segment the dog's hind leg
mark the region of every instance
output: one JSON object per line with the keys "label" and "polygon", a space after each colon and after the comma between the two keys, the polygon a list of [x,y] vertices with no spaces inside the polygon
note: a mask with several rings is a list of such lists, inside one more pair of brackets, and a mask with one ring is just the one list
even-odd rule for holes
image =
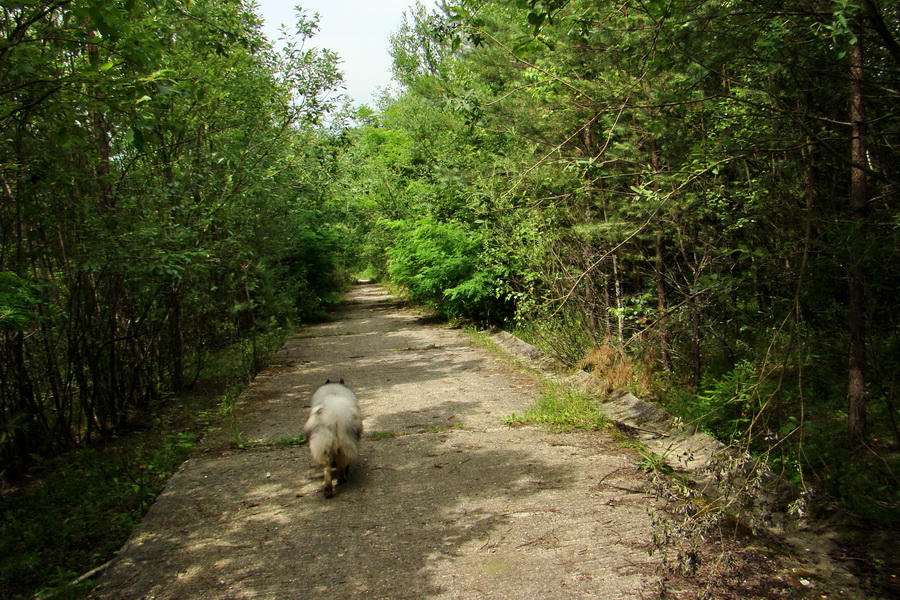
{"label": "dog's hind leg", "polygon": [[338,468],[338,483],[345,483],[348,479],[349,474],[350,470],[350,466],[351,465],[347,464],[342,466]]}
{"label": "dog's hind leg", "polygon": [[339,449],[335,461],[336,476],[339,483],[343,483],[347,481],[349,470],[349,461],[343,449]]}
{"label": "dog's hind leg", "polygon": [[334,494],[334,490],[332,478],[332,468],[330,464],[329,464],[324,467],[324,483],[323,492],[325,498],[331,498]]}

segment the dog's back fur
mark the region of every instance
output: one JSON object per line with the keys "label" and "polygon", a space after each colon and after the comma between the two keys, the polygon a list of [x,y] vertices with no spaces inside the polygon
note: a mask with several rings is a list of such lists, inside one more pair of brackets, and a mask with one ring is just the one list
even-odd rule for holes
{"label": "dog's back fur", "polygon": [[314,392],[312,398],[310,415],[304,428],[313,460],[324,470],[324,497],[332,497],[333,487],[331,469],[336,468],[339,482],[345,481],[348,474],[350,464],[357,458],[359,443],[362,431],[362,421],[356,395],[341,380],[340,384],[328,381]]}

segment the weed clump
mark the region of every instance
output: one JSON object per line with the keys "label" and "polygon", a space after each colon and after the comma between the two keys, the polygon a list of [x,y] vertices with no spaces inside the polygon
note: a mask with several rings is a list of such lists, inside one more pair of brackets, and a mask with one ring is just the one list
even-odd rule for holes
{"label": "weed clump", "polygon": [[579,429],[600,429],[608,426],[609,420],[595,398],[586,392],[556,384],[547,383],[532,407],[520,414],[514,414],[504,418],[503,422],[511,426],[534,425],[545,426],[557,432],[566,432]]}

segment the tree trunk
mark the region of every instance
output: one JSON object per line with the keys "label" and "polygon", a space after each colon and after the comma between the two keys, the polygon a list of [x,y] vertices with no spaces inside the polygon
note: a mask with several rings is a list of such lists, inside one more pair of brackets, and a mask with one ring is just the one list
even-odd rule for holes
{"label": "tree trunk", "polygon": [[172,354],[171,359],[171,388],[174,393],[179,393],[185,389],[184,378],[184,346],[183,327],[181,309],[181,299],[178,289],[173,289],[170,299],[170,305],[171,309],[170,318],[170,350]]}
{"label": "tree trunk", "polygon": [[[591,338],[596,341],[598,337],[599,321],[597,313],[597,305],[595,279],[589,274],[585,279],[586,283],[585,292],[585,304],[588,317],[588,323]],[[586,224],[591,225],[594,219],[594,194],[593,181],[588,175],[584,220]],[[583,146],[583,156],[592,157],[595,151],[594,143],[590,125],[592,121],[588,121],[584,127],[582,136]],[[584,245],[583,252],[585,268],[589,269],[595,262],[597,253],[594,244],[588,239]]]}
{"label": "tree trunk", "polygon": [[[668,308],[665,280],[666,267],[664,259],[664,247],[665,242],[661,224],[656,234],[655,253],[655,263],[654,267],[657,292],[657,309],[660,316],[658,324],[661,333],[662,359],[665,368],[671,372],[673,369],[670,350],[671,338],[666,315]],[[659,175],[661,171],[659,146],[652,136],[649,141],[650,158],[653,175],[653,189],[658,201],[659,193]]]}
{"label": "tree trunk", "polygon": [[867,154],[864,136],[866,132],[863,80],[863,53],[860,39],[858,35],[856,42],[851,45],[849,52],[850,69],[852,137],[851,144],[851,156],[853,164],[851,168],[850,209],[853,232],[849,249],[850,261],[848,276],[848,319],[849,343],[848,404],[848,430],[853,439],[862,439],[866,434],[866,349],[867,338],[866,325],[865,275],[864,254],[861,247],[864,242],[868,208],[866,170]]}
{"label": "tree trunk", "polygon": [[695,388],[698,388],[702,382],[703,359],[701,349],[701,327],[700,310],[696,298],[692,297],[688,303],[688,307],[691,319],[691,360],[692,382]]}
{"label": "tree trunk", "polygon": [[663,364],[668,371],[673,371],[670,346],[671,346],[671,336],[667,321],[667,316],[668,306],[665,285],[664,238],[661,230],[656,236],[655,276],[656,276],[657,297],[658,303],[657,309],[660,316],[659,325],[661,333],[662,355]]}

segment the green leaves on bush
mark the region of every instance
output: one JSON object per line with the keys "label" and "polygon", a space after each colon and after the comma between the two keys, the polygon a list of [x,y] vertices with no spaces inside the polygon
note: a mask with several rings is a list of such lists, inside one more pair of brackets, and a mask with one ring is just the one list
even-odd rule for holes
{"label": "green leaves on bush", "polygon": [[389,251],[388,274],[407,290],[411,300],[428,304],[449,318],[468,318],[500,322],[509,315],[509,307],[504,299],[503,280],[503,267],[486,263],[483,257],[484,240],[481,234],[458,222],[440,223],[428,217],[415,222],[401,221],[394,223],[393,228],[398,232]]}

